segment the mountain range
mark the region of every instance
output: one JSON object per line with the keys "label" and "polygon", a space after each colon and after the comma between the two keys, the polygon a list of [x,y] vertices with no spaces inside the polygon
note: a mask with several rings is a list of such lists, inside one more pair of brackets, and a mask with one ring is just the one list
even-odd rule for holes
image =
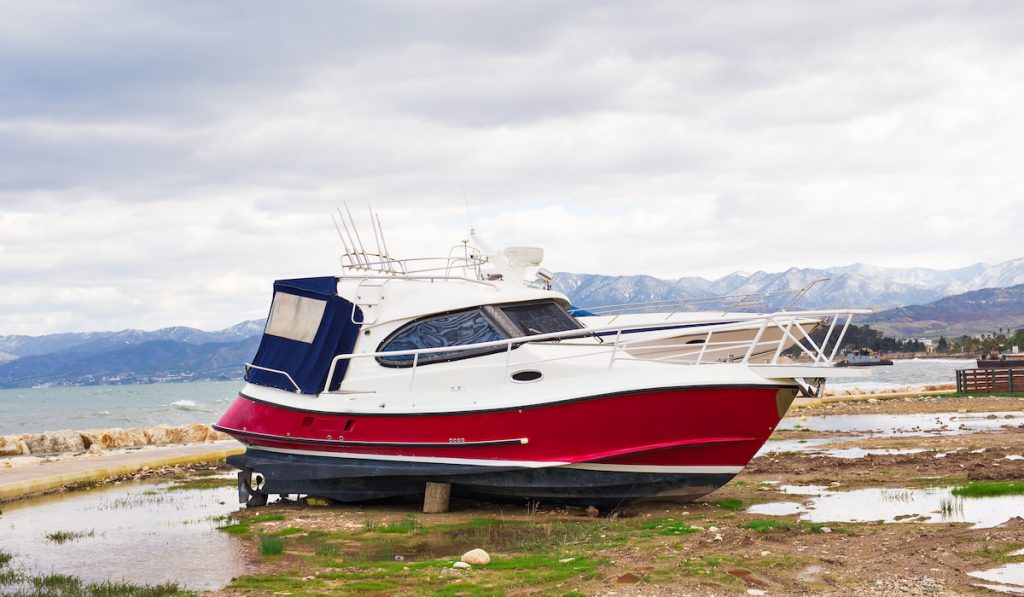
{"label": "mountain range", "polygon": [[[712,280],[700,277],[684,277],[676,279],[662,279],[644,275],[622,276],[607,276],[592,274],[556,273],[553,283],[554,288],[570,296],[578,307],[591,307],[629,302],[708,299],[712,297],[798,290],[817,280],[828,279],[819,283],[798,302],[799,306],[807,308],[826,308],[851,307],[883,309],[930,302],[952,295],[985,288],[1006,287],[1024,283],[1024,257],[992,265],[980,263],[962,268],[947,270],[924,268],[887,268],[863,264],[824,268],[791,268],[782,272],[737,272]],[[782,306],[791,296],[781,296],[755,308],[773,309]],[[694,309],[704,309],[698,304]]]}
{"label": "mountain range", "polygon": [[[795,304],[796,308],[864,307],[881,310],[861,320],[894,336],[962,335],[992,331],[1000,327],[1024,327],[1024,257],[994,265],[979,264],[952,270],[920,268],[885,268],[861,264],[823,269],[791,268],[783,272],[736,272],[714,280],[691,276],[669,280],[648,276],[608,276],[592,274],[556,273],[552,286],[570,297],[576,306],[583,307],[653,301],[696,301],[684,307],[693,310],[713,309],[720,296],[794,291],[826,277]],[[0,388],[40,385],[78,385],[241,378],[242,365],[254,356],[266,320],[250,320],[215,332],[180,326],[151,331],[129,329],[115,332],[62,333],[39,336],[0,336]],[[781,308],[792,296],[792,292],[761,303],[730,304],[729,309],[770,310]]]}

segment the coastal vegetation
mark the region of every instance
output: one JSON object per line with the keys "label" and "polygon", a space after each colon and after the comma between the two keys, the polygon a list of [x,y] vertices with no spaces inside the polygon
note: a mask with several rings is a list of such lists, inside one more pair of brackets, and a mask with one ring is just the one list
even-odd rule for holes
{"label": "coastal vegetation", "polygon": [[975,481],[967,484],[958,486],[953,489],[951,493],[956,496],[965,497],[989,497],[1011,495],[1024,495],[1024,482],[1000,481]]}
{"label": "coastal vegetation", "polygon": [[184,591],[175,583],[166,583],[154,585],[138,585],[124,582],[106,581],[98,583],[88,583],[75,576],[60,574],[33,575],[18,570],[10,566],[14,556],[0,549],[0,593],[14,595],[21,597],[108,597],[121,596],[144,597],[189,597],[196,594]]}

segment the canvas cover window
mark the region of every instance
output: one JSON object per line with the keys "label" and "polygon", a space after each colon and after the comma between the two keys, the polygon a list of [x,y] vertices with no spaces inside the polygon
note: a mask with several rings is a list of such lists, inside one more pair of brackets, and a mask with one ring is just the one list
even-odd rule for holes
{"label": "canvas cover window", "polygon": [[266,333],[271,335],[306,343],[312,343],[319,328],[327,303],[323,300],[299,296],[282,292],[275,292],[270,315],[266,328]]}

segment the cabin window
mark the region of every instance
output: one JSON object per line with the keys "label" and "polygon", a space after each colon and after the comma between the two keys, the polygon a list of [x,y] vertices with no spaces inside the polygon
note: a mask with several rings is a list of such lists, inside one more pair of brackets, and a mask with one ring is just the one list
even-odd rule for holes
{"label": "cabin window", "polygon": [[[502,340],[503,336],[496,325],[479,309],[472,310],[438,316],[412,323],[404,327],[382,343],[379,352],[448,347]],[[498,352],[506,349],[500,346],[493,348],[468,351],[425,353],[419,355],[418,364],[443,362]],[[377,361],[383,365],[400,367],[413,365],[414,355],[379,356]]]}
{"label": "cabin window", "polygon": [[501,311],[511,321],[519,335],[524,336],[568,331],[580,329],[581,325],[553,301],[520,305],[504,306],[500,307]]}

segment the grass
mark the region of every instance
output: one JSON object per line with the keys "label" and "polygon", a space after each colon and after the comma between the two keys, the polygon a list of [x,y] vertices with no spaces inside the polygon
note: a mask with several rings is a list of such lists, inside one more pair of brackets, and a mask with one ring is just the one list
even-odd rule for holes
{"label": "grass", "polygon": [[205,478],[194,478],[177,481],[166,489],[169,491],[194,490],[205,490],[226,487],[233,487],[237,484],[237,480],[233,478],[203,477]]}
{"label": "grass", "polygon": [[405,519],[395,522],[384,524],[374,521],[366,521],[364,524],[364,531],[368,532],[387,533],[409,533],[415,530],[419,527],[419,523],[414,516],[408,515]]}
{"label": "grass", "polygon": [[760,520],[752,520],[739,525],[740,527],[760,532],[783,531],[791,531],[800,525],[784,521],[767,519]]}
{"label": "grass", "polygon": [[46,534],[46,538],[54,543],[61,544],[82,538],[95,536],[95,530],[91,530],[89,531],[57,531]]}
{"label": "grass", "polygon": [[284,519],[284,516],[280,514],[264,514],[243,521],[227,524],[217,528],[232,535],[246,535],[252,533],[252,525],[265,522],[280,521]]}
{"label": "grass", "polygon": [[284,540],[279,537],[271,535],[262,535],[260,538],[260,551],[262,556],[279,555],[283,553],[285,545]]}
{"label": "grass", "polygon": [[744,509],[744,503],[742,500],[735,498],[730,498],[709,502],[709,503],[723,509],[731,511],[740,511]]}
{"label": "grass", "polygon": [[952,491],[952,495],[962,497],[990,497],[1012,495],[1020,495],[1024,494],[1024,482],[982,481],[977,481],[955,487]]}
{"label": "grass", "polygon": [[669,518],[667,519],[658,519],[644,523],[641,527],[641,529],[654,531],[654,534],[660,535],[679,536],[697,533],[697,529],[683,522]]}

